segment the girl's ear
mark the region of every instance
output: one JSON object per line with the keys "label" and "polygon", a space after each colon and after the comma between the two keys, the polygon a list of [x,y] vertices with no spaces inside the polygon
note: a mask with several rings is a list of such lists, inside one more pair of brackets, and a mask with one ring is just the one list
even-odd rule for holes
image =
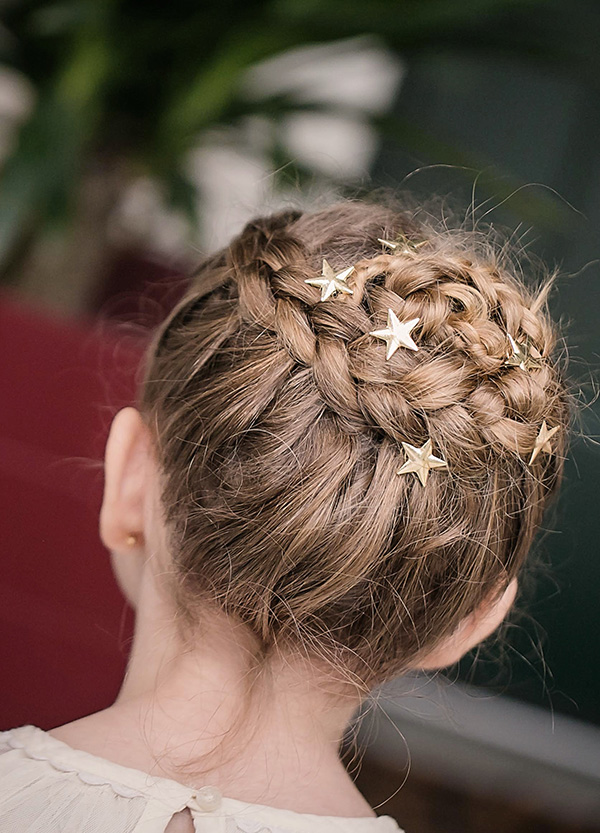
{"label": "girl's ear", "polygon": [[459,661],[466,653],[493,633],[505,618],[514,602],[518,587],[518,579],[514,578],[499,597],[495,594],[490,595],[477,609],[463,620],[455,631],[434,648],[420,660],[415,661],[413,668],[423,670],[430,670],[447,667]]}
{"label": "girl's ear", "polygon": [[149,432],[139,412],[134,407],[127,407],[118,412],[112,422],[105,453],[105,477],[104,494],[100,517],[100,536],[105,546],[111,551],[127,549],[127,538],[132,535],[136,536],[138,544],[142,543],[144,524],[144,507],[146,492],[149,486],[148,473],[149,456],[151,452]]}

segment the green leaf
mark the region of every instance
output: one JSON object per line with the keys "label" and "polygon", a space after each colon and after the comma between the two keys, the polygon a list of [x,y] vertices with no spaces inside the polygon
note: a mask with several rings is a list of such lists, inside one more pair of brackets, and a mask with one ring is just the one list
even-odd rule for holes
{"label": "green leaf", "polygon": [[108,46],[101,33],[87,33],[76,41],[72,52],[65,64],[57,80],[56,92],[57,98],[64,100],[70,107],[78,109],[89,107],[97,108],[106,80],[110,72],[111,57]]}
{"label": "green leaf", "polygon": [[22,230],[43,219],[50,205],[67,204],[67,196],[75,184],[81,146],[79,127],[68,110],[56,99],[47,98],[39,101],[30,118],[21,128],[16,148],[4,163],[0,178],[0,265],[7,261],[13,248],[17,243]]}
{"label": "green leaf", "polygon": [[294,42],[294,38],[287,33],[266,30],[260,27],[255,31],[234,32],[226,41],[211,61],[198,72],[175,97],[166,110],[158,134],[158,146],[165,149],[170,148],[176,153],[181,153],[193,143],[201,131],[222,121],[239,94],[243,71],[259,60],[282,51]]}

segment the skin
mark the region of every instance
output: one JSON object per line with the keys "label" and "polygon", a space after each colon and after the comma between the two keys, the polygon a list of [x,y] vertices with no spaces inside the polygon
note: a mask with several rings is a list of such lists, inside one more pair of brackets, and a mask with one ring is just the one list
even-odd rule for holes
{"label": "skin", "polygon": [[[126,676],[115,703],[104,710],[51,730],[50,734],[72,746],[114,762],[193,786],[216,785],[227,797],[306,813],[348,817],[371,817],[375,815],[346,772],[338,757],[338,748],[345,729],[364,696],[296,656],[279,657],[258,681],[257,696],[248,700],[248,667],[252,641],[244,626],[236,626],[223,614],[211,611],[192,647],[186,648],[174,624],[173,608],[160,580],[171,564],[159,503],[158,474],[146,426],[135,408],[125,408],[116,415],[110,431],[105,458],[105,490],[100,519],[100,537],[109,551],[118,585],[137,612],[134,640]],[[498,627],[514,602],[517,586],[513,580],[503,594],[493,596],[460,624],[459,628],[414,666],[424,670],[450,666]],[[192,830],[190,812],[184,811],[170,821],[168,832]],[[200,760],[206,771],[198,766],[182,774],[178,766]],[[134,546],[126,542],[132,532],[137,537]]]}

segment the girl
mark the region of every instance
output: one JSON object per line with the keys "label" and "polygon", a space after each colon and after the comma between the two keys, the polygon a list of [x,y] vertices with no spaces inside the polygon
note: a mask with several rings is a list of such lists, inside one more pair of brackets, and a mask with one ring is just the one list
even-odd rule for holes
{"label": "girl", "polygon": [[108,438],[100,529],[121,589],[136,611],[136,636],[119,698],[108,709],[46,732],[30,724],[0,734],[0,831],[39,833],[201,833],[379,833],[400,831],[393,818],[376,815],[352,783],[337,753],[351,715],[375,686],[410,669],[436,669],[453,663],[497,628],[514,602],[518,576],[547,502],[561,476],[568,418],[566,392],[552,358],[555,333],[544,310],[547,288],[533,295],[519,282],[508,259],[477,233],[452,232],[388,207],[354,201],[309,215],[289,211],[251,222],[228,247],[203,263],[190,290],[159,330],[148,352],[138,406],[117,413]]}

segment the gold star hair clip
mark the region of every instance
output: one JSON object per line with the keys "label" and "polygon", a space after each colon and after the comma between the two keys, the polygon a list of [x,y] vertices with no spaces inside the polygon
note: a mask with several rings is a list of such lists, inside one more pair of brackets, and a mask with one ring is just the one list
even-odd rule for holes
{"label": "gold star hair clip", "polygon": [[533,451],[528,464],[530,467],[534,461],[541,452],[551,454],[553,450],[549,440],[559,431],[560,426],[549,429],[545,420],[544,420],[535,442]]}
{"label": "gold star hair clip", "polygon": [[428,242],[427,240],[416,242],[410,240],[404,236],[402,236],[397,240],[389,240],[378,237],[378,241],[385,247],[390,249],[393,253],[414,254],[420,248]]}
{"label": "gold star hair clip", "polygon": [[420,447],[416,447],[408,443],[401,442],[408,459],[397,472],[398,475],[410,473],[414,473],[424,487],[426,485],[430,469],[444,468],[448,468],[446,461],[432,454],[432,442],[429,438],[424,445]]}
{"label": "gold star hair clip", "polygon": [[401,345],[416,352],[419,348],[409,334],[421,319],[415,318],[407,321],[401,322],[392,310],[388,308],[387,328],[382,330],[372,331],[368,334],[386,342],[387,346],[386,359],[388,361]]}
{"label": "gold star hair clip", "polygon": [[504,362],[505,366],[518,367],[523,370],[527,371],[543,367],[542,357],[538,350],[527,341],[522,343],[518,342],[508,333],[507,334],[512,351],[508,356]]}
{"label": "gold star hair clip", "polygon": [[320,277],[305,280],[304,283],[321,288],[321,301],[327,300],[338,293],[353,294],[353,290],[348,287],[346,283],[347,278],[354,272],[354,265],[336,273],[325,258],[323,260],[322,273]]}

